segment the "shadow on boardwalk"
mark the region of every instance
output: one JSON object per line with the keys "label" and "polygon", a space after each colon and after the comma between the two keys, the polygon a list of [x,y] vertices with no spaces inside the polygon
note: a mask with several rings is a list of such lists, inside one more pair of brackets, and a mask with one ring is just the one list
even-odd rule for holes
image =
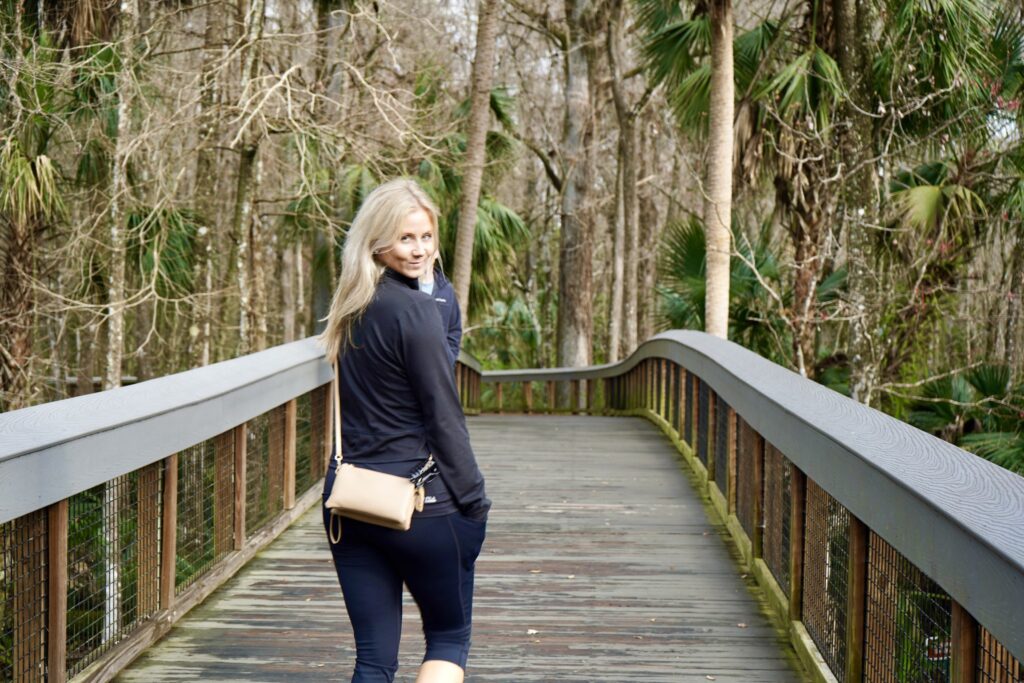
{"label": "shadow on boardwalk", "polygon": [[[724,543],[722,530],[709,523],[702,503],[681,471],[669,441],[647,421],[631,418],[487,416],[470,419],[471,435],[495,505],[489,524],[489,536],[478,564],[474,612],[474,641],[467,680],[476,683],[575,681],[673,683],[678,681],[795,682],[806,680],[796,667],[792,649],[769,622]],[[122,683],[161,681],[348,681],[355,652],[317,509],[312,510],[118,678]],[[399,680],[412,680],[423,649],[415,604],[407,597]]]}

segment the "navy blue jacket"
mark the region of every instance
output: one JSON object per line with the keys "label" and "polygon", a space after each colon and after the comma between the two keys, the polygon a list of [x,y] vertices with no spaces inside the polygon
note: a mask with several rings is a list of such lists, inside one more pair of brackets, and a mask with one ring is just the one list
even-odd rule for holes
{"label": "navy blue jacket", "polygon": [[434,268],[434,286],[432,295],[439,308],[442,321],[446,329],[446,336],[451,364],[454,367],[458,358],[460,348],[462,333],[461,314],[454,290],[450,282],[439,267]]}
{"label": "navy blue jacket", "polygon": [[419,289],[419,282],[386,269],[372,301],[352,328],[353,346],[344,348],[339,355],[343,458],[352,464],[401,476],[412,473],[432,452],[441,475],[427,484],[427,503],[422,515],[435,516],[458,510],[468,516],[483,520],[491,506],[485,492],[484,481],[472,450],[450,363],[450,352],[437,303]]}

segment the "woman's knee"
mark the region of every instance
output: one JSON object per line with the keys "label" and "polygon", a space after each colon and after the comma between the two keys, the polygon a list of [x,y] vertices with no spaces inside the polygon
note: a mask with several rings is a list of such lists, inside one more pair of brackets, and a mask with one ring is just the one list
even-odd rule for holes
{"label": "woman's knee", "polygon": [[467,623],[462,627],[444,630],[423,628],[426,644],[426,649],[424,660],[440,660],[454,663],[465,670],[471,643],[471,624]]}

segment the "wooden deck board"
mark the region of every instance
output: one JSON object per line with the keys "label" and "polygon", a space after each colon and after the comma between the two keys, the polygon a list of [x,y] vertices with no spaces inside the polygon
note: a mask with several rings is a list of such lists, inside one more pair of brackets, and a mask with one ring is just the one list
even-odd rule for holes
{"label": "wooden deck board", "polygon": [[[741,576],[720,529],[711,524],[664,436],[641,419],[558,416],[484,416],[470,419],[471,435],[494,502],[487,541],[478,564],[474,611],[474,642],[467,681],[482,683],[570,681],[679,681],[802,682],[792,649],[763,613],[751,580]],[[355,652],[317,510],[313,509],[119,677],[117,681],[244,681],[253,682],[348,681]],[[399,681],[412,680],[423,648],[416,608],[407,595]]]}

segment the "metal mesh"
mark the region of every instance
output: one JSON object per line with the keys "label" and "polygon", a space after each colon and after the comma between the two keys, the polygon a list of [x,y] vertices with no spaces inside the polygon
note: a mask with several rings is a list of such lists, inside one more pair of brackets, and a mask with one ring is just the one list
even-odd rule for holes
{"label": "metal mesh", "polygon": [[937,585],[881,538],[872,532],[869,544],[865,657],[865,682],[870,683],[902,683],[907,680],[919,683],[944,683],[949,680],[951,621],[950,597]]}
{"label": "metal mesh", "polygon": [[234,506],[233,501],[234,482],[233,478],[234,440],[231,431],[181,451],[178,456],[177,537],[175,585],[179,593],[208,571],[222,557],[233,549]]}
{"label": "metal mesh", "polygon": [[47,535],[45,510],[40,510],[0,525],[0,681],[44,681],[46,654],[45,638],[47,567]]}
{"label": "metal mesh", "polygon": [[728,421],[729,407],[726,401],[715,393],[714,432],[715,482],[719,490],[728,498],[729,484]]}
{"label": "metal mesh", "polygon": [[1012,656],[1008,650],[989,632],[983,627],[979,627],[977,661],[978,669],[977,674],[979,683],[1024,683],[1024,664]]}
{"label": "metal mesh", "polygon": [[790,462],[774,446],[766,442],[764,460],[764,515],[763,556],[766,563],[784,593],[789,596],[789,559],[790,551],[789,538],[790,516]]}
{"label": "metal mesh", "polygon": [[284,407],[280,406],[248,421],[247,428],[246,475],[246,535],[251,536],[257,532],[283,508]]}
{"label": "metal mesh", "polygon": [[758,475],[760,469],[758,460],[763,460],[763,441],[760,436],[747,422],[737,415],[736,437],[737,441],[736,494],[736,513],[741,525],[750,539],[754,538],[757,521],[757,498],[762,483]]}
{"label": "metal mesh", "polygon": [[698,414],[696,431],[697,447],[697,456],[706,467],[708,462],[709,432],[709,426],[708,422],[709,414],[709,395],[708,386],[701,380],[697,378],[698,394],[698,399],[697,410]]}
{"label": "metal mesh", "polygon": [[807,480],[805,529],[803,595],[803,622],[829,667],[838,679],[842,680],[845,674],[845,647],[850,518],[849,512],[811,479]]}
{"label": "metal mesh", "polygon": [[[333,441],[333,428],[330,422],[331,408],[329,403],[331,388],[331,384],[329,383],[310,392],[311,397],[310,410],[310,440],[308,456],[311,462],[311,467],[316,473],[314,480],[319,480],[326,472],[326,467]],[[301,451],[297,451],[297,457],[304,457]]]}
{"label": "metal mesh", "polygon": [[121,640],[142,621],[155,611],[158,580],[158,524],[160,505],[160,477],[156,475],[157,469],[151,466],[122,476],[69,498],[67,652],[68,672],[71,677]]}
{"label": "metal mesh", "polygon": [[312,487],[324,474],[324,458],[323,425],[319,424],[323,417],[316,412],[323,412],[323,402],[325,395],[319,387],[296,398],[296,494],[301,495]]}
{"label": "metal mesh", "polygon": [[654,368],[656,373],[655,384],[656,391],[655,402],[655,410],[659,416],[664,417],[665,413],[665,362],[660,359],[654,362]]}
{"label": "metal mesh", "polygon": [[680,367],[672,361],[669,366],[669,384],[668,391],[669,401],[668,408],[670,415],[669,420],[676,435],[679,435],[680,430],[679,419],[679,391]]}

